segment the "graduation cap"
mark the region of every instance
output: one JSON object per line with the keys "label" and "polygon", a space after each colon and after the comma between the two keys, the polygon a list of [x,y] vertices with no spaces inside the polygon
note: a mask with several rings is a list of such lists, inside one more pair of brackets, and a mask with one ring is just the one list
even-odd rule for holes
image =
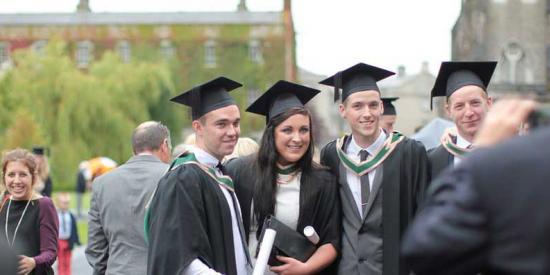
{"label": "graduation cap", "polygon": [[174,102],[189,106],[192,110],[192,119],[195,120],[201,117],[207,113],[227,106],[236,104],[232,97],[227,93],[237,88],[242,86],[242,84],[222,76],[195,87],[169,100]]}
{"label": "graduation cap", "polygon": [[465,86],[474,85],[482,88],[485,92],[496,67],[497,63],[496,61],[477,62],[454,62],[451,61],[447,62],[442,62],[440,69],[433,88],[431,92],[431,99],[430,108],[433,108],[433,97],[446,96],[447,98],[453,94],[457,90]]}
{"label": "graduation cap", "polygon": [[381,99],[383,103],[384,111],[383,115],[396,115],[396,111],[395,107],[392,103],[392,102],[397,100],[400,98],[398,97],[389,97],[385,98],[381,98]]}
{"label": "graduation cap", "polygon": [[37,155],[49,155],[49,149],[45,147],[41,146],[33,146],[31,152],[32,150],[32,154]]}
{"label": "graduation cap", "polygon": [[318,83],[334,87],[334,101],[336,102],[340,97],[339,90],[342,89],[342,101],[345,101],[347,97],[353,93],[361,91],[372,90],[380,91],[376,82],[396,74],[390,71],[370,65],[363,63],[358,63],[358,64],[339,72],[332,76],[323,80]]}
{"label": "graduation cap", "polygon": [[262,95],[251,104],[246,110],[248,112],[254,113],[266,116],[266,123],[272,118],[280,114],[293,107],[302,107],[317,94],[321,91],[319,90],[282,80],[279,80]]}

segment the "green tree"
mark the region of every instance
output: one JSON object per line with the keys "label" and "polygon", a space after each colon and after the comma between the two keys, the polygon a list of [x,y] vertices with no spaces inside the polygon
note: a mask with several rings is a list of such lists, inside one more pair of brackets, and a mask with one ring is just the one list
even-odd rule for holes
{"label": "green tree", "polygon": [[138,123],[148,120],[159,120],[170,119],[171,124],[177,124],[185,118],[172,119],[173,114],[162,112],[161,105],[167,105],[166,99],[174,92],[171,70],[167,64],[160,62],[135,61],[124,64],[113,52],[107,52],[86,71],[78,70],[70,56],[65,43],[53,40],[42,55],[38,55],[29,50],[18,51],[14,56],[14,67],[0,78],[0,104],[5,107],[0,111],[0,147],[5,150],[17,147],[27,148],[36,144],[44,145],[51,148],[50,164],[56,190],[73,188],[78,163],[83,160],[98,156],[107,156],[121,163],[127,160],[131,155],[130,133]]}

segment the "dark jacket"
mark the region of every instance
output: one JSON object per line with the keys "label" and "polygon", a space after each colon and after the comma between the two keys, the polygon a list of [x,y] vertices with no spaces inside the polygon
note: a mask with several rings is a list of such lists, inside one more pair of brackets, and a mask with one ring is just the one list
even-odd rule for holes
{"label": "dark jacket", "polygon": [[71,213],[69,213],[71,218],[71,234],[69,240],[69,249],[71,250],[73,249],[75,245],[81,245],[81,244],[78,232],[77,224],[77,220],[75,216]]}
{"label": "dark jacket", "polygon": [[548,201],[550,197],[550,148],[548,144],[550,137],[550,127],[523,137],[519,137],[490,149],[479,149],[471,153],[457,166],[444,172],[439,179],[435,181],[428,195],[426,204],[413,223],[404,239],[402,253],[417,274],[506,274],[550,274],[550,205]]}

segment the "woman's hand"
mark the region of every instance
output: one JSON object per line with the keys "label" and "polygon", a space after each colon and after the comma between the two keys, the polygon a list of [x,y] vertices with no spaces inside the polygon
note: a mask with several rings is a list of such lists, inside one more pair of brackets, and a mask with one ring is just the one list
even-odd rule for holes
{"label": "woman's hand", "polygon": [[281,256],[277,256],[277,259],[284,264],[279,266],[271,267],[270,270],[271,271],[281,275],[288,275],[309,274],[312,272],[307,264],[293,258]]}
{"label": "woman's hand", "polygon": [[29,257],[22,255],[20,255],[19,258],[19,263],[18,274],[29,274],[36,266],[36,264],[34,258]]}

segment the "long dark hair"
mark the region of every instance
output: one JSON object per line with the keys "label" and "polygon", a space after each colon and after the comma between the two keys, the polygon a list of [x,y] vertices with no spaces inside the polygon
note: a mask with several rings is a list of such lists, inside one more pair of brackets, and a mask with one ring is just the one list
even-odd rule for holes
{"label": "long dark hair", "polygon": [[296,164],[303,174],[308,174],[314,166],[313,162],[314,146],[312,131],[312,121],[310,111],[304,107],[294,107],[270,119],[263,133],[260,146],[254,166],[257,176],[255,180],[253,197],[254,217],[259,227],[261,227],[264,219],[269,215],[274,214],[275,206],[275,200],[277,185],[276,181],[277,171],[277,162],[279,158],[279,154],[276,149],[275,142],[275,128],[290,117],[297,114],[307,115],[309,119],[310,135],[310,143],[306,152]]}

